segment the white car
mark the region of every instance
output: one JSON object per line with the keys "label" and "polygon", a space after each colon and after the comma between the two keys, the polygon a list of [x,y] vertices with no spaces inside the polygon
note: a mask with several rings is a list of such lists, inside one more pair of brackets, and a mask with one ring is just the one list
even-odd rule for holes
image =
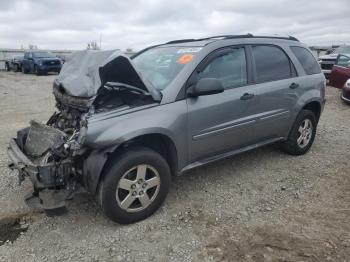
{"label": "white car", "polygon": [[323,73],[324,73],[327,80],[332,70],[333,65],[334,65],[337,58],[338,54],[346,53],[350,53],[350,46],[349,46],[343,45],[345,46],[341,46],[335,49],[332,53],[325,55],[319,57],[318,60],[319,63]]}

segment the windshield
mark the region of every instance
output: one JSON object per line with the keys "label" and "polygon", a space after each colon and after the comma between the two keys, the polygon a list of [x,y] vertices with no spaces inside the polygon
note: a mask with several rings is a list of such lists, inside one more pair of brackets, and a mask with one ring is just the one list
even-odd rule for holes
{"label": "windshield", "polygon": [[346,53],[350,53],[350,46],[341,46],[336,49],[335,50],[333,53],[339,54]]}
{"label": "windshield", "polygon": [[140,74],[150,82],[156,89],[161,90],[165,89],[168,85],[179,73],[183,69],[186,64],[192,60],[196,53],[202,49],[199,47],[157,47],[146,51],[137,56],[133,59],[133,63]]}
{"label": "windshield", "polygon": [[33,55],[34,57],[39,58],[50,58],[57,57],[53,54],[48,52],[34,52]]}

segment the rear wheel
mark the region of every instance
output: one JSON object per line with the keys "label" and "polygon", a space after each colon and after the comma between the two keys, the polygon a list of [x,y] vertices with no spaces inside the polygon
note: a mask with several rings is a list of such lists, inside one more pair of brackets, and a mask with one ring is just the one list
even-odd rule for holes
{"label": "rear wheel", "polygon": [[316,133],[317,122],[315,115],[312,111],[308,110],[302,110],[299,114],[290,132],[288,139],[283,143],[282,148],[286,153],[293,155],[300,155],[304,154],[309,150],[313,143]]}
{"label": "rear wheel", "polygon": [[114,159],[110,161],[103,175],[103,179],[100,184],[99,189],[99,202],[105,214],[112,220],[119,223],[126,224],[136,222],[145,219],[154,213],[161,205],[165,199],[169,189],[170,183],[170,169],[165,159],[159,154],[151,149],[139,147],[135,147],[124,152],[119,155]]}

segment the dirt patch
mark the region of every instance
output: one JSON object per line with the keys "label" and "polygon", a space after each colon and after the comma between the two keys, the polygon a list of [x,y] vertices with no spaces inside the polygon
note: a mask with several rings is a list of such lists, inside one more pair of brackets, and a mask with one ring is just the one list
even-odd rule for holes
{"label": "dirt patch", "polygon": [[28,220],[22,215],[16,215],[18,216],[13,216],[5,218],[0,219],[0,246],[6,243],[7,242],[13,242],[22,234],[28,230],[29,226]]}

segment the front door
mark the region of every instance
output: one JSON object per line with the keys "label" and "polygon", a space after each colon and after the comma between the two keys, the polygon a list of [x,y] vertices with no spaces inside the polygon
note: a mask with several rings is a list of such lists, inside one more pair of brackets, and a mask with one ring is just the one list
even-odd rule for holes
{"label": "front door", "polygon": [[333,66],[329,79],[329,85],[330,85],[337,88],[342,89],[345,83],[349,78],[350,80],[350,57],[346,55],[339,55],[334,66]]}
{"label": "front door", "polygon": [[254,122],[253,110],[255,97],[254,96],[255,90],[254,86],[248,84],[247,62],[245,48],[243,47],[232,47],[223,49],[212,54],[200,65],[201,68],[191,76],[190,80],[191,84],[195,84],[200,78],[216,78],[220,80],[225,89],[223,93],[196,97],[197,98],[187,98],[188,114],[188,121],[189,161],[193,162],[219,154],[243,147],[250,144],[252,138]]}

